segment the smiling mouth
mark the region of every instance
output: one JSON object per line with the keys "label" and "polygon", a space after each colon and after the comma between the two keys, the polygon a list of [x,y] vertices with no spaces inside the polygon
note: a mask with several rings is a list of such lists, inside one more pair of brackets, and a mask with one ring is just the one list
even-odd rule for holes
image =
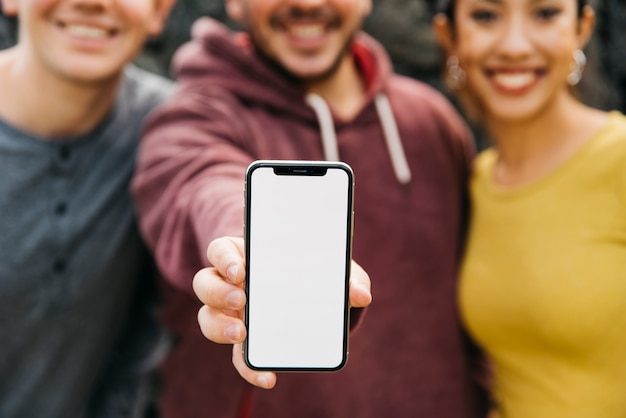
{"label": "smiling mouth", "polygon": [[331,9],[324,7],[316,8],[312,10],[303,10],[297,7],[290,7],[271,16],[270,21],[270,25],[275,29],[283,31],[295,40],[304,41],[313,41],[320,40],[331,31],[341,27],[341,19]]}
{"label": "smiling mouth", "polygon": [[325,31],[324,25],[320,24],[306,24],[302,25],[291,25],[287,27],[287,32],[292,36],[302,39],[314,39],[319,37],[323,35]]}
{"label": "smiling mouth", "polygon": [[75,36],[87,39],[104,39],[113,36],[116,31],[94,26],[81,24],[72,24],[60,23],[60,27],[64,29],[68,33]]}
{"label": "smiling mouth", "polygon": [[495,84],[499,87],[508,90],[520,90],[530,86],[537,80],[538,76],[534,71],[526,71],[528,72],[508,73],[500,72],[496,72],[492,75],[492,79]]}

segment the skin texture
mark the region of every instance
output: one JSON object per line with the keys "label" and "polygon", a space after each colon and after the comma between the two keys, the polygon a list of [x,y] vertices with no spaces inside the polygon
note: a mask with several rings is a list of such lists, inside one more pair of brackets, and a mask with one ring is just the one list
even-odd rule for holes
{"label": "skin texture", "polygon": [[[226,7],[230,18],[242,24],[256,48],[266,57],[304,85],[306,89],[321,95],[337,115],[349,119],[358,112],[365,98],[365,89],[349,48],[355,33],[360,30],[363,19],[370,13],[372,5],[370,0],[227,0]],[[263,388],[272,388],[276,382],[276,374],[268,372],[255,372],[245,366],[241,351],[241,343],[245,337],[245,328],[242,320],[245,297],[243,290],[243,240],[225,237],[215,240],[208,248],[207,255],[212,268],[202,270],[194,277],[194,289],[197,296],[206,305],[199,311],[198,320],[203,334],[213,342],[233,344],[233,362],[237,370],[248,382]],[[369,276],[353,261],[349,300],[352,307],[366,307],[371,301]]]}
{"label": "skin texture", "polygon": [[483,122],[501,152],[496,176],[504,186],[514,187],[536,180],[548,174],[574,154],[590,137],[606,123],[606,115],[581,104],[572,94],[566,78],[574,66],[574,51],[584,48],[593,30],[595,16],[592,9],[587,6],[579,18],[576,0],[457,0],[455,4],[455,20],[453,24],[443,15],[438,15],[433,22],[440,43],[449,55],[458,56],[459,64],[466,74],[466,82],[457,93],[472,113]]}
{"label": "skin texture", "polygon": [[[245,274],[244,261],[244,242],[242,238],[223,237],[215,240],[210,244],[207,253],[208,260],[214,267],[202,269],[195,276],[193,282],[194,292],[204,305],[198,313],[198,321],[203,334],[209,339],[218,343],[233,344],[233,364],[243,378],[250,383],[262,388],[270,389],[276,385],[276,373],[253,371],[246,366],[243,359],[241,345],[246,336],[246,329],[243,321],[246,299],[244,289]],[[350,307],[366,307],[371,303],[370,280],[368,275],[359,265],[352,261],[349,296]]]}
{"label": "skin texture", "polygon": [[347,51],[355,32],[361,28],[362,21],[370,11],[372,3],[368,0],[319,0],[297,1],[271,0],[227,0],[227,11],[232,18],[243,24],[256,46],[263,51],[265,55],[280,65],[289,73],[302,80],[317,80],[330,77],[349,55]]}
{"label": "skin texture", "polygon": [[159,33],[172,2],[163,0],[123,1],[88,0],[72,1],[50,0],[3,0],[3,11],[10,15],[19,13],[20,25],[19,35],[21,43],[25,45],[23,58],[35,61],[45,70],[61,77],[76,81],[91,82],[116,77],[121,68],[137,54],[147,37]]}
{"label": "skin texture", "polygon": [[[594,11],[587,6],[579,16],[576,0],[456,0],[454,13],[455,21],[451,22],[441,13],[434,18],[434,27],[439,42],[449,56],[455,56],[466,75],[466,81],[456,92],[472,115],[484,124],[498,149],[498,159],[493,175],[494,180],[502,189],[518,189],[544,178],[566,162],[600,130],[605,126],[608,120],[608,114],[584,105],[573,95],[567,79],[574,66],[574,51],[583,49],[591,36],[595,21]],[[490,418],[500,418],[498,412],[492,411]]]}
{"label": "skin texture", "polygon": [[335,113],[347,119],[353,116],[360,109],[364,96],[364,86],[356,68],[349,47],[356,32],[360,30],[363,20],[371,11],[371,0],[227,0],[226,8],[230,18],[242,25],[249,34],[253,43],[260,52],[291,76],[302,82],[308,89],[324,97]]}
{"label": "skin texture", "polygon": [[577,35],[577,11],[575,2],[570,0],[555,0],[536,2],[525,0],[508,1],[470,0],[457,1],[456,14],[456,43],[450,42],[467,75],[467,87],[490,117],[527,118],[549,106],[551,100],[560,100],[569,93],[564,82],[573,65],[574,50],[583,48],[591,33],[587,18],[582,24]]}
{"label": "skin texture", "polygon": [[[16,47],[0,52],[0,86],[4,100],[0,100],[0,115],[8,122],[22,129],[46,138],[54,138],[58,136],[75,136],[90,131],[106,114],[112,105],[117,87],[124,68],[140,50],[148,36],[156,34],[161,30],[174,0],[139,0],[135,1],[105,0],[2,0],[2,7],[5,14],[19,17],[19,39]],[[57,103],[59,98],[66,98],[61,107]],[[41,95],[40,91],[46,91],[47,95]]]}

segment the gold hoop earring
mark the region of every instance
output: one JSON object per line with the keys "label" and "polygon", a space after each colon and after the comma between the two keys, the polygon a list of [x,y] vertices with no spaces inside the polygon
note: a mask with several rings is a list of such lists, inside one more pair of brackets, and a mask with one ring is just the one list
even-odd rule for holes
{"label": "gold hoop earring", "polygon": [[449,88],[453,90],[458,90],[462,89],[465,85],[466,81],[466,73],[460,65],[459,60],[457,56],[452,55],[448,57],[446,62],[447,74],[448,76],[446,80]]}
{"label": "gold hoop earring", "polygon": [[582,75],[587,61],[585,55],[583,51],[579,49],[576,49],[573,54],[574,62],[571,70],[567,77],[567,81],[572,87],[578,84],[582,78]]}

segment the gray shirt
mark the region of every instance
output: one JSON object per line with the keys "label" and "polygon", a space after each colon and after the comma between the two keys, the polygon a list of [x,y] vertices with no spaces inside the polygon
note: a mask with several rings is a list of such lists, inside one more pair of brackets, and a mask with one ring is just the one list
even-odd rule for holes
{"label": "gray shirt", "polygon": [[80,138],[43,140],[16,129],[0,120],[0,417],[33,417],[62,418],[130,415],[141,374],[146,368],[142,361],[159,333],[154,323],[154,292],[148,287],[153,279],[152,263],[139,235],[129,192],[129,187],[143,117],[167,95],[171,87],[170,82],[129,66],[112,113],[92,132]]}

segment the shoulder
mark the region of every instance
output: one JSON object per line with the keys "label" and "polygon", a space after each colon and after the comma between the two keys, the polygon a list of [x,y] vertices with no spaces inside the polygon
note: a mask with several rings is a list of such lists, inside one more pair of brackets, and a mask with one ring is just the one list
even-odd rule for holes
{"label": "shoulder", "polygon": [[245,107],[235,93],[227,87],[218,83],[206,82],[202,83],[196,80],[192,82],[178,82],[173,90],[157,108],[154,113],[159,120],[172,122],[180,118],[192,118],[196,122],[217,120],[224,121],[240,120],[242,111]]}
{"label": "shoulder", "polygon": [[430,175],[436,172],[459,179],[459,184],[464,184],[469,174],[470,162],[475,153],[475,145],[471,131],[465,121],[444,95],[433,87],[425,83],[404,76],[394,75],[389,80],[386,91],[392,106],[399,132],[407,152],[422,169],[429,166]]}
{"label": "shoulder", "polygon": [[404,123],[423,137],[429,137],[438,142],[447,143],[452,143],[456,146],[460,145],[465,148],[474,148],[474,143],[471,131],[465,120],[449,99],[445,95],[428,84],[405,76],[393,75],[387,85],[389,97],[394,107],[394,112],[400,123]]}
{"label": "shoulder", "polygon": [[597,153],[599,160],[608,159],[606,162],[613,160],[619,160],[618,165],[626,159],[626,116],[616,110],[609,113],[607,124],[595,135],[592,141],[591,149],[595,155]]}
{"label": "shoulder", "polygon": [[125,70],[119,97],[118,105],[126,107],[128,111],[133,112],[147,113],[151,110],[165,101],[173,92],[174,88],[174,84],[171,80],[138,67],[134,65],[129,65]]}
{"label": "shoulder", "polygon": [[408,104],[413,106],[412,109],[427,113],[433,116],[446,119],[463,120],[456,109],[445,95],[427,83],[420,81],[401,75],[395,74],[390,79],[388,86],[391,93],[397,100],[401,100]]}
{"label": "shoulder", "polygon": [[112,129],[105,131],[114,136],[124,136],[133,140],[138,137],[145,121],[151,112],[167,100],[173,92],[173,83],[168,79],[130,64],[126,69],[116,99],[115,106],[107,123]]}
{"label": "shoulder", "polygon": [[609,115],[610,120],[609,121],[608,130],[608,134],[614,137],[616,141],[621,142],[626,142],[626,116],[618,111],[612,111]]}
{"label": "shoulder", "polygon": [[178,142],[180,138],[185,138],[189,144],[194,141],[204,142],[212,137],[225,138],[249,138],[251,134],[248,130],[248,126],[245,122],[246,108],[231,91],[221,86],[208,83],[202,85],[195,83],[179,83],[171,96],[155,108],[145,120],[143,140],[151,143],[160,142]]}
{"label": "shoulder", "polygon": [[615,156],[619,161],[618,165],[626,172],[626,116],[617,111],[612,111],[609,116],[609,121],[606,127],[599,133],[600,146],[608,157]]}
{"label": "shoulder", "polygon": [[609,121],[607,125],[598,135],[594,143],[594,156],[589,163],[595,167],[599,167],[607,172],[607,180],[617,179],[617,193],[621,197],[624,207],[626,207],[626,116],[617,111],[611,111],[609,117]]}

